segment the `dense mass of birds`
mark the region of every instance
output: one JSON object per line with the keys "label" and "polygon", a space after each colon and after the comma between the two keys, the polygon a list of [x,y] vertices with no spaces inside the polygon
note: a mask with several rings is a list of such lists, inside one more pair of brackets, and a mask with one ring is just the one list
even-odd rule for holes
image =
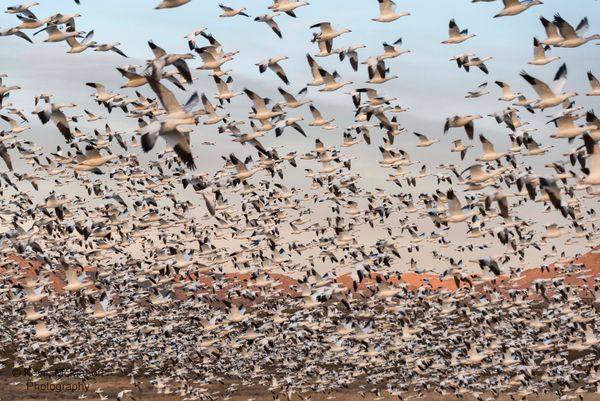
{"label": "dense mass of birds", "polygon": [[[0,77],[0,116],[8,126],[0,134],[0,153],[7,170],[1,176],[0,350],[0,366],[38,374],[67,366],[83,375],[129,375],[134,386],[147,381],[161,394],[177,394],[186,399],[227,399],[245,387],[261,386],[278,399],[293,399],[314,392],[336,393],[352,387],[362,395],[418,397],[431,393],[492,399],[504,394],[525,399],[529,394],[552,393],[561,401],[600,391],[599,283],[580,263],[564,262],[570,256],[552,241],[594,250],[597,244],[595,203],[600,191],[600,119],[576,103],[583,96],[600,96],[600,83],[590,70],[586,92],[566,91],[569,55],[548,56],[553,48],[575,48],[600,39],[600,35],[584,35],[590,24],[586,16],[576,25],[557,15],[539,18],[540,37],[533,38],[533,59],[513,82],[484,83],[464,95],[472,100],[498,91],[501,111],[489,114],[510,137],[511,148],[497,149],[496,139],[475,130],[481,115],[454,115],[440,122],[440,134],[407,133],[399,121],[407,109],[385,92],[386,82],[399,78],[390,71],[390,60],[410,53],[399,40],[384,42],[382,54],[361,44],[337,48],[333,44],[352,29],[336,29],[332,22],[306,23],[313,36],[305,59],[307,80],[296,94],[285,70],[287,56],[273,56],[252,66],[282,84],[273,95],[245,87],[235,91],[234,71],[225,68],[237,55],[203,27],[181,40],[191,52],[176,55],[150,39],[147,64],[115,66],[124,81],[118,92],[99,82],[82,82],[93,96],[90,105],[77,105],[45,92],[34,97],[27,112],[10,104],[11,94],[21,89],[8,73]],[[0,31],[0,36],[15,36],[32,43],[41,34],[48,43],[66,42],[69,53],[112,52],[128,58],[122,44],[94,42],[94,31],[79,31],[81,14],[37,16],[34,3],[7,7],[19,25]],[[384,181],[396,184],[393,191],[367,189],[346,148],[378,146],[382,159],[373,162]],[[355,114],[353,125],[341,129],[309,98],[313,87],[322,93],[349,89],[347,107]],[[276,0],[257,18],[285,41],[285,18],[302,18],[303,7],[320,7],[302,0]],[[212,171],[198,171],[196,161],[215,144],[194,139],[197,130],[218,129],[220,140],[238,143],[241,151],[227,154]],[[493,57],[464,52],[449,59],[469,73],[493,75]],[[30,117],[55,128],[58,146],[47,150],[21,135],[30,128]],[[530,289],[517,286],[525,256],[535,252],[544,271],[554,273],[553,278],[535,279]],[[348,60],[352,71],[365,71],[366,83],[354,83],[319,65],[318,57]],[[439,164],[410,159],[410,147],[442,147],[450,135],[453,139]],[[415,15],[397,10],[393,0],[378,0],[379,14],[369,23],[389,23]],[[448,36],[439,46],[457,45],[477,37],[449,16]],[[515,16],[542,3],[537,0],[505,0],[496,17]],[[541,114],[557,129],[542,142],[526,117]],[[227,109],[234,97],[248,98],[249,115],[236,120]],[[218,92],[213,101],[194,82],[196,74],[209,74]],[[293,151],[285,140],[295,134],[315,144],[307,154]],[[416,287],[401,281],[403,272],[427,273],[424,285]],[[127,117],[138,121],[133,132],[114,131],[110,123]],[[219,4],[223,17],[250,17],[246,9]],[[543,82],[535,68],[549,64],[556,71],[553,82]],[[155,9],[180,7],[191,0],[163,0]],[[318,128],[329,138],[341,133],[341,146],[330,139],[308,138]],[[456,290],[433,289],[432,279],[448,280]],[[288,180],[291,170],[304,170],[304,182]],[[313,118],[307,124],[297,112],[307,107]],[[92,132],[82,132],[78,123],[98,124]],[[136,396],[136,389],[119,392],[118,399]],[[573,146],[568,153],[556,152],[557,143]],[[529,90],[533,98],[512,89],[511,84]],[[460,227],[460,237],[449,236],[450,226]],[[546,225],[533,216],[552,216]],[[566,278],[577,277],[583,285],[572,285]],[[189,92],[184,104],[174,94]],[[450,249],[463,257],[449,257]],[[12,166],[17,157],[24,166]]]}

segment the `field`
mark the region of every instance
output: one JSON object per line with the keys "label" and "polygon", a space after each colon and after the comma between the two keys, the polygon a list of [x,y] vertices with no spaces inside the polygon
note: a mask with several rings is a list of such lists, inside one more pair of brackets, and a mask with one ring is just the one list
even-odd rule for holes
{"label": "field", "polygon": [[[93,379],[89,381],[69,380],[63,380],[58,383],[64,386],[60,391],[48,389],[42,390],[44,384],[52,383],[50,379],[41,379],[34,384],[25,377],[0,377],[0,401],[42,401],[49,400],[74,401],[79,399],[100,400],[100,396],[96,391],[100,389],[107,400],[116,400],[118,392],[127,389],[132,389],[131,395],[138,401],[179,401],[183,398],[173,394],[158,394],[153,387],[146,382],[141,386],[141,390],[132,386],[128,377],[106,377]],[[308,393],[301,395],[305,398],[310,396],[311,401],[339,400],[344,401],[381,400],[398,400],[399,398],[383,392],[380,397],[368,392],[363,395],[359,394],[359,388],[348,392],[329,394],[312,394]],[[267,389],[254,388],[250,389],[243,389],[227,399],[234,401],[244,401],[248,400],[263,401],[272,401],[273,399]],[[405,396],[404,399],[419,399],[427,401],[461,400],[466,401],[476,400],[470,394],[460,398],[431,393],[419,398],[416,394]],[[553,401],[559,398],[555,393],[538,396],[532,395],[526,397],[530,401]],[[582,395],[584,401],[600,400],[600,393]],[[69,387],[77,389],[83,388],[83,391],[73,391],[68,389]],[[501,397],[497,400],[510,400],[510,397]],[[293,400],[302,400],[298,395],[294,395]],[[39,385],[37,390],[33,388],[35,384]],[[123,400],[129,400],[126,396]],[[214,399],[221,399],[219,396]],[[283,401],[286,398],[279,398]]]}

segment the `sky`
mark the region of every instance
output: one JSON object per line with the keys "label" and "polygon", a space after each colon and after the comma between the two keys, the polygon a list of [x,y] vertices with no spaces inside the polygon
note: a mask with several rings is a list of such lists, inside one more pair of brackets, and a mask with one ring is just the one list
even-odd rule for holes
{"label": "sky", "polygon": [[[250,17],[219,18],[219,1],[193,0],[186,5],[168,10],[153,10],[159,0],[82,0],[80,6],[69,0],[46,1],[32,9],[40,18],[59,12],[64,14],[79,13],[77,29],[95,31],[94,40],[100,43],[121,42],[119,48],[130,57],[90,51],[75,55],[67,54],[66,43],[43,43],[44,33],[34,36],[34,46],[16,37],[0,37],[0,73],[6,73],[5,84],[19,84],[23,89],[12,94],[9,100],[29,114],[34,107],[33,97],[41,93],[53,93],[55,101],[72,101],[80,106],[72,113],[82,114],[84,108],[106,117],[107,111],[91,101],[92,90],[85,82],[101,82],[110,90],[134,96],[134,91],[118,89],[125,81],[114,68],[128,64],[143,64],[153,56],[146,42],[152,40],[170,53],[189,53],[185,35],[202,26],[223,44],[225,51],[240,51],[233,61],[224,66],[233,70],[233,91],[248,89],[279,102],[278,86],[286,87],[270,70],[261,75],[254,64],[272,56],[285,55],[290,58],[281,63],[292,84],[286,90],[297,94],[311,78],[305,55],[319,51],[311,41],[314,23],[329,21],[338,27],[353,31],[334,40],[334,49],[357,44],[367,45],[358,51],[361,61],[382,52],[382,43],[403,39],[402,47],[412,51],[387,62],[390,72],[400,77],[384,85],[368,85],[365,65],[354,73],[347,61],[340,62],[337,56],[316,59],[327,71],[338,71],[343,80],[353,80],[353,85],[333,93],[321,93],[311,87],[307,94],[325,117],[334,117],[338,129],[329,131],[306,126],[311,117],[307,107],[289,114],[303,116],[308,140],[288,129],[280,139],[271,134],[261,139],[266,146],[283,144],[286,151],[307,152],[313,148],[315,139],[319,138],[326,144],[341,145],[343,129],[353,123],[353,109],[348,90],[372,86],[383,95],[398,97],[397,103],[411,110],[398,115],[398,120],[408,133],[396,138],[395,145],[432,169],[441,162],[452,162],[464,168],[481,152],[477,140],[464,163],[448,152],[452,139],[466,139],[463,130],[452,130],[444,137],[443,128],[445,118],[457,114],[491,114],[509,105],[498,101],[500,90],[493,82],[497,80],[506,82],[532,99],[537,98],[532,89],[518,74],[522,70],[549,82],[563,61],[568,65],[567,91],[589,92],[586,73],[590,68],[600,77],[600,47],[593,43],[574,49],[552,49],[549,55],[559,55],[563,59],[547,66],[531,66],[526,63],[533,58],[532,37],[545,38],[544,30],[538,19],[542,15],[549,19],[557,13],[575,26],[586,15],[590,23],[589,34],[600,33],[600,8],[595,0],[549,0],[515,17],[492,18],[502,7],[501,1],[474,3],[468,0],[397,1],[397,9],[412,15],[386,25],[370,20],[379,14],[376,0],[312,0],[310,6],[297,9],[297,19],[284,15],[277,18],[284,39],[277,38],[267,25],[253,20],[255,16],[267,13],[268,0],[225,2],[230,7],[246,7]],[[233,152],[240,157],[254,153],[250,146],[242,147],[217,132],[217,126],[198,126],[191,135],[199,173],[213,171],[222,164],[221,156]],[[380,187],[392,193],[398,189],[384,180],[389,172],[379,168],[381,138],[376,137],[372,146],[360,145],[343,151],[353,160],[353,170],[361,174],[363,187],[372,190]],[[24,139],[31,139],[46,149],[65,145],[56,128],[32,119],[31,130],[22,135]],[[476,133],[484,133],[500,150],[509,147],[507,130],[497,124],[492,117],[476,121]],[[476,69],[467,73],[448,58],[463,52],[473,52],[480,56],[494,56],[488,64],[489,76]],[[195,90],[212,98],[217,91],[207,72],[194,70],[195,82],[187,92],[172,89],[182,102]],[[467,29],[477,37],[458,45],[441,45],[448,34],[448,22],[452,17],[461,29]],[[537,142],[548,143],[553,127],[546,124],[548,112],[524,116],[539,131],[533,134]],[[136,121],[114,110],[109,120],[112,130],[129,132],[136,127]],[[245,95],[232,100],[226,111],[240,120],[249,112],[251,103]],[[413,130],[442,140],[432,148],[418,149]],[[491,94],[478,99],[465,99],[464,94],[486,81]],[[286,177],[290,184],[306,187],[305,172],[298,168]],[[423,180],[415,192],[432,192],[437,184],[434,176]],[[17,24],[16,16],[0,13],[0,28],[5,29]],[[595,108],[598,101],[580,95],[576,101],[587,109]],[[102,129],[105,121],[90,123],[84,121],[77,125],[82,130]],[[556,146],[553,156],[572,148],[566,141],[551,141]],[[526,160],[542,170],[549,159]],[[164,147],[160,144],[142,160],[151,160]],[[202,141],[217,141],[216,149],[201,145]],[[466,229],[452,227],[452,235],[459,236]],[[550,222],[561,217],[552,213],[543,220]],[[381,230],[368,236],[371,241],[382,235]],[[189,63],[193,69],[201,63],[197,58]],[[147,87],[140,92],[154,96]],[[200,46],[206,42],[199,37]]]}

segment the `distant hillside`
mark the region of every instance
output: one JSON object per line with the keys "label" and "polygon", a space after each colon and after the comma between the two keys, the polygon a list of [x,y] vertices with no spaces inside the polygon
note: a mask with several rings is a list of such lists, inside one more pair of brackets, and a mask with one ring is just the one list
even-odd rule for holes
{"label": "distant hillside", "polygon": [[[505,275],[496,278],[496,284],[503,288],[530,288],[536,280],[550,280],[560,276],[567,284],[580,286],[586,283],[581,271],[571,272],[568,266],[581,265],[585,267],[588,284],[592,287],[594,278],[600,276],[600,253],[596,249],[576,259],[557,264],[550,265],[548,269],[533,268],[523,271],[520,276],[511,280]],[[422,286],[428,286],[434,290],[445,289],[454,292],[457,288],[455,279],[451,276],[441,279],[436,275],[428,273],[422,274],[411,272],[404,272],[398,278],[395,274],[387,279],[390,284],[397,285],[402,282],[412,290]],[[298,280],[282,273],[268,272],[269,280],[278,282],[271,287],[281,291],[281,295],[299,296],[298,288],[300,284]],[[221,288],[214,292],[216,296],[224,295],[229,288],[236,284],[251,287],[257,284],[250,273],[239,274],[234,272],[230,272],[223,275],[232,284]],[[29,262],[14,254],[8,259],[18,262],[22,268],[23,280],[27,277],[34,279],[37,275],[36,271],[40,266],[39,262]],[[62,292],[65,282],[65,272],[61,267],[52,272],[48,273],[53,291]],[[384,277],[375,273],[370,276],[366,276],[357,286],[356,290],[367,295],[371,294],[370,288],[375,288],[377,276]],[[216,280],[208,274],[198,274],[191,277],[190,281],[197,280],[208,293]],[[336,278],[334,282],[346,287],[350,291],[354,291],[353,274],[346,274]],[[472,274],[467,276],[477,286],[478,279],[482,279],[482,275]],[[97,270],[93,267],[85,267],[85,271],[91,275]],[[179,289],[177,292],[178,298],[185,298],[185,293]],[[460,282],[460,287],[469,286],[466,282]],[[6,270],[0,267],[0,272]]]}

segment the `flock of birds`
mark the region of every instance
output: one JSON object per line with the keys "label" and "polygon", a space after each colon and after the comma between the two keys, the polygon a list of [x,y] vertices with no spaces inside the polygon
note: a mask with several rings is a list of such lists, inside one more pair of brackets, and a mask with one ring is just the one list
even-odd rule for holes
{"label": "flock of birds", "polygon": [[[9,103],[19,88],[6,73],[0,76],[0,116],[7,125],[0,134],[0,154],[8,171],[1,172],[0,307],[0,367],[26,369],[34,375],[67,367],[93,375],[129,375],[134,389],[119,392],[116,399],[134,398],[145,381],[162,394],[176,394],[187,400],[228,399],[242,389],[260,386],[278,399],[309,398],[310,393],[323,392],[331,399],[349,389],[381,399],[391,394],[402,400],[434,394],[492,400],[502,395],[523,399],[532,394],[552,393],[560,400],[581,398],[586,392],[600,392],[599,280],[581,264],[568,261],[561,244],[594,250],[598,241],[594,205],[600,193],[600,119],[577,103],[582,96],[600,96],[600,83],[590,70],[585,94],[567,90],[568,61],[546,54],[554,48],[575,48],[600,39],[600,35],[584,36],[590,22],[584,17],[575,27],[557,14],[550,20],[540,16],[544,37],[534,38],[532,67],[559,63],[553,82],[543,82],[536,71],[523,71],[513,82],[493,81],[503,110],[490,114],[510,139],[511,148],[497,149],[498,139],[475,130],[481,115],[454,115],[439,123],[446,135],[467,135],[454,141],[437,167],[410,158],[408,147],[441,148],[444,135],[408,134],[399,121],[406,109],[385,93],[386,82],[399,78],[390,72],[391,60],[409,53],[400,40],[383,43],[383,52],[363,59],[364,45],[334,46],[351,29],[338,29],[329,21],[309,25],[316,54],[306,54],[308,83],[296,94],[285,70],[287,56],[273,56],[252,67],[283,83],[272,98],[246,87],[235,92],[234,72],[226,66],[239,52],[229,50],[204,27],[185,37],[190,53],[171,53],[149,40],[151,57],[146,64],[116,66],[124,81],[118,92],[99,82],[85,82],[99,111],[86,105],[82,116],[68,111],[81,106],[48,93],[38,94],[27,112]],[[15,36],[32,43],[39,34],[49,43],[66,42],[69,53],[112,52],[127,58],[121,43],[95,43],[93,31],[78,31],[81,14],[37,16],[34,3],[7,7],[19,25],[0,31],[0,36]],[[191,145],[210,125],[254,155],[242,157],[230,152],[213,171],[197,172],[195,161],[215,143],[204,141],[199,151]],[[395,190],[368,190],[346,149],[356,146],[378,146],[382,158],[372,165]],[[333,92],[349,86],[347,107],[355,115],[353,124],[341,130],[314,103],[308,91]],[[302,18],[302,8],[320,6],[297,0],[273,0],[266,14],[255,17],[285,41],[284,18]],[[316,58],[346,58],[354,72],[366,66],[367,84],[356,84],[321,66]],[[26,136],[33,118],[56,127],[56,149],[44,149]],[[529,289],[518,286],[526,254],[537,253],[549,278],[537,278]],[[380,14],[369,23],[390,23],[412,15],[398,10],[393,0],[378,0]],[[489,75],[488,58],[464,52],[449,59],[468,72],[474,67]],[[505,0],[496,17],[515,16],[542,3],[538,0]],[[460,44],[477,36],[450,19],[445,46]],[[541,141],[526,116],[544,114],[557,130]],[[218,92],[214,100],[194,89],[195,69],[211,77]],[[227,108],[235,97],[249,98],[248,119],[235,119]],[[285,140],[292,134],[314,143],[314,149],[302,154],[289,149]],[[310,136],[317,129],[344,133],[341,146]],[[131,132],[116,132],[108,120],[136,119],[138,128]],[[401,280],[403,271],[425,272],[423,285],[414,287]],[[244,9],[220,5],[223,17],[250,17]],[[464,96],[473,99],[492,93],[486,82]],[[191,0],[163,0],[155,9],[180,7]],[[306,186],[287,178],[295,169],[304,169]],[[433,279],[450,280],[456,290],[434,289]],[[293,112],[308,107],[313,118],[307,124]],[[519,83],[537,95],[531,99],[511,88]],[[81,122],[102,127],[87,133],[77,128]],[[573,150],[557,155],[553,148],[567,143]],[[532,215],[549,216],[544,230]],[[459,239],[449,235],[451,225],[462,230]],[[541,160],[547,170],[538,171],[531,159]],[[192,92],[183,104],[174,93]],[[462,258],[448,257],[450,250],[461,253]],[[100,400],[109,397],[97,388]]]}

